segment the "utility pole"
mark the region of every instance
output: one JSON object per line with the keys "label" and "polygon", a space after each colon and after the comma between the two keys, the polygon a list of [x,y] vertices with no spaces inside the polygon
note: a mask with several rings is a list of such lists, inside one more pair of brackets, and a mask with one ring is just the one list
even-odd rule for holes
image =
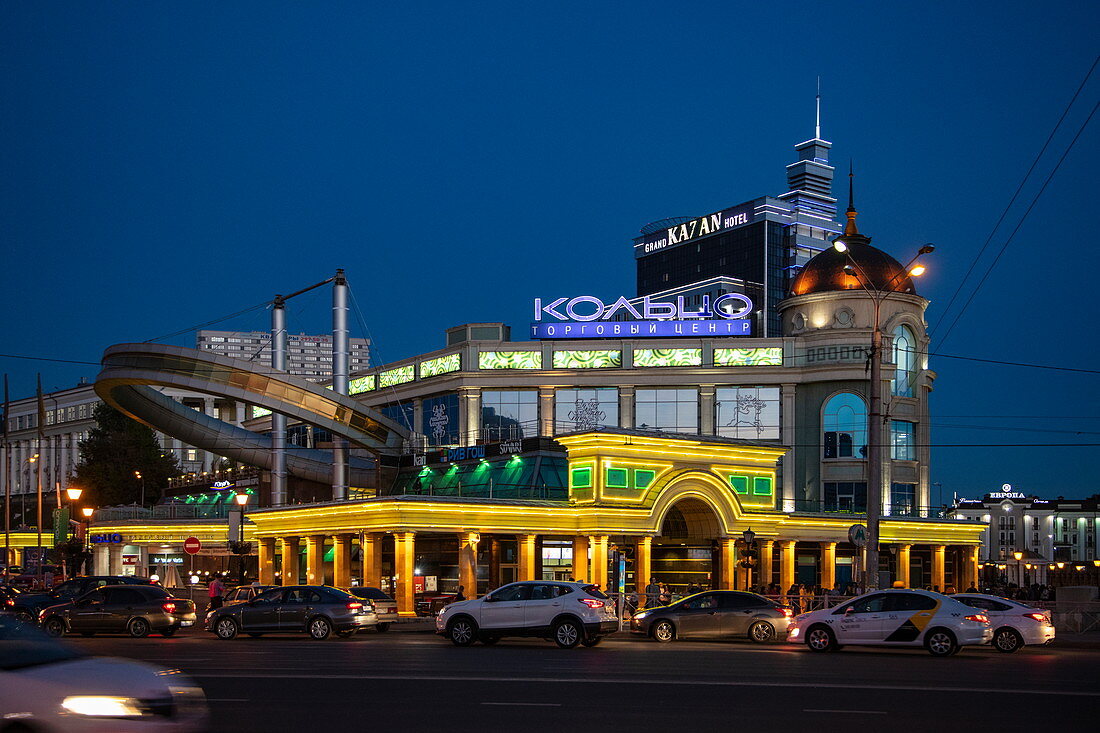
{"label": "utility pole", "polygon": [[[349,360],[349,345],[347,291],[347,281],[343,269],[337,269],[333,282],[333,350],[332,354],[333,390],[336,394],[347,396],[348,392]],[[343,500],[347,498],[348,488],[348,441],[340,436],[333,435],[333,500]]]}
{"label": "utility pole", "polygon": [[[271,484],[271,506],[280,506],[286,503],[286,443],[287,425],[286,416],[277,412],[272,412],[272,461]],[[272,358],[271,365],[274,371],[283,372],[286,368],[286,343],[285,300],[282,295],[276,295],[273,305],[271,330],[272,338]]]}

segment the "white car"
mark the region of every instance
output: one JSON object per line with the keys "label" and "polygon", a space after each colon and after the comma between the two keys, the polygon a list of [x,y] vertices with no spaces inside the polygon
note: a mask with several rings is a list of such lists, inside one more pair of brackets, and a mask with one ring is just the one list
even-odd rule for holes
{"label": "white car", "polygon": [[934,656],[948,656],[957,652],[962,646],[988,643],[994,635],[988,617],[959,601],[937,593],[920,590],[891,589],[867,593],[837,607],[798,615],[788,628],[788,641],[804,643],[815,652],[833,651],[849,644],[912,647],[924,646]]}
{"label": "white car", "polygon": [[485,644],[493,644],[505,636],[533,636],[553,639],[560,648],[574,648],[578,643],[588,646],[596,646],[603,636],[618,630],[619,625],[613,602],[594,585],[584,583],[545,581],[525,581],[506,585],[481,598],[449,604],[436,617],[437,633],[446,636],[457,646],[467,646],[478,640]]}
{"label": "white car", "polygon": [[970,593],[961,593],[951,596],[956,600],[981,611],[989,617],[993,630],[992,646],[1000,652],[1009,653],[1016,652],[1025,645],[1039,645],[1052,643],[1055,637],[1055,630],[1049,611],[1032,607],[1017,601],[986,594]]}
{"label": "white car", "polygon": [[37,733],[181,733],[206,730],[208,721],[205,697],[200,687],[177,671],[166,670],[123,659],[89,656],[48,637],[40,631],[0,616],[0,722],[14,730],[25,730]]}

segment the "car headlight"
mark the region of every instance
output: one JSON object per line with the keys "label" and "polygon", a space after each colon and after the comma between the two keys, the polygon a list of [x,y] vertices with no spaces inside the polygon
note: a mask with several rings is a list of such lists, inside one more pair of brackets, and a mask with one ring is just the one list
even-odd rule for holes
{"label": "car headlight", "polygon": [[144,715],[137,699],[129,697],[101,696],[69,696],[62,701],[62,708],[71,713],[91,717],[139,717]]}

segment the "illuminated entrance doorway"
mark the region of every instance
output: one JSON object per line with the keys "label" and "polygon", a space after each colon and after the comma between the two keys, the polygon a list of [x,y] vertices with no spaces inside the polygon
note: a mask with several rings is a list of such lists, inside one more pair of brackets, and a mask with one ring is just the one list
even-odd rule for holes
{"label": "illuminated entrance doorway", "polygon": [[720,556],[718,540],[722,533],[719,519],[714,510],[705,502],[699,499],[687,497],[677,501],[667,512],[661,526],[661,534],[653,540],[651,575],[668,586],[674,595],[686,595],[690,589],[706,589],[717,588],[720,575]]}

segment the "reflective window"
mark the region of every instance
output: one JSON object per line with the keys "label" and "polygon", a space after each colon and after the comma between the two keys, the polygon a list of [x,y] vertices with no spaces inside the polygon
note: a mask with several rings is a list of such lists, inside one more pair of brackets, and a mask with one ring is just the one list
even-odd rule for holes
{"label": "reflective window", "polygon": [[893,593],[888,595],[884,611],[909,611],[930,610],[935,608],[939,603],[932,597],[916,593]]}
{"label": "reflective window", "polygon": [[866,482],[824,482],[824,512],[860,513],[866,511]]}
{"label": "reflective window", "polygon": [[683,433],[698,433],[698,396],[697,389],[665,388],[637,389],[635,400],[635,426],[640,429],[655,430]]}
{"label": "reflective window", "polygon": [[428,436],[430,445],[455,445],[459,443],[459,409],[458,396],[454,394],[446,394],[435,397],[425,398],[422,403],[423,431]]}
{"label": "reflective window", "polygon": [[532,586],[519,584],[511,586],[507,586],[498,590],[491,595],[492,600],[504,602],[511,601],[524,601],[528,600]]}
{"label": "reflective window", "polygon": [[617,427],[619,422],[618,388],[583,389],[562,388],[555,390],[555,433],[563,433],[590,430],[600,426]]}
{"label": "reflective window", "polygon": [[854,393],[842,392],[831,397],[826,404],[823,415],[824,458],[866,458],[867,407],[863,399]]}
{"label": "reflective window", "polygon": [[891,488],[891,497],[890,516],[917,516],[916,495],[916,484],[908,483],[892,483]]}
{"label": "reflective window", "polygon": [[914,423],[894,420],[891,424],[891,458],[895,460],[906,460],[911,461],[916,460],[914,441]]}
{"label": "reflective window", "polygon": [[489,442],[538,436],[538,395],[536,390],[483,390],[481,396],[481,423],[482,439]]}
{"label": "reflective window", "polygon": [[716,434],[723,437],[746,439],[769,439],[776,440],[780,438],[780,389],[768,387],[718,387],[716,391]]}
{"label": "reflective window", "polygon": [[683,602],[682,607],[689,610],[710,609],[714,609],[718,607],[718,598],[714,595],[710,594],[706,594],[693,597],[688,599]]}
{"label": "reflective window", "polygon": [[850,609],[852,613],[876,613],[881,612],[885,609],[887,594],[876,594],[858,599],[845,608],[845,610]]}
{"label": "reflective window", "polygon": [[918,373],[917,364],[918,355],[916,349],[916,340],[912,332],[907,326],[901,325],[896,328],[893,333],[893,354],[895,366],[895,374],[893,380],[893,394],[899,396],[913,396],[913,384]]}
{"label": "reflective window", "polygon": [[382,406],[379,410],[382,414],[410,431],[413,429],[414,413],[414,405],[410,402]]}

